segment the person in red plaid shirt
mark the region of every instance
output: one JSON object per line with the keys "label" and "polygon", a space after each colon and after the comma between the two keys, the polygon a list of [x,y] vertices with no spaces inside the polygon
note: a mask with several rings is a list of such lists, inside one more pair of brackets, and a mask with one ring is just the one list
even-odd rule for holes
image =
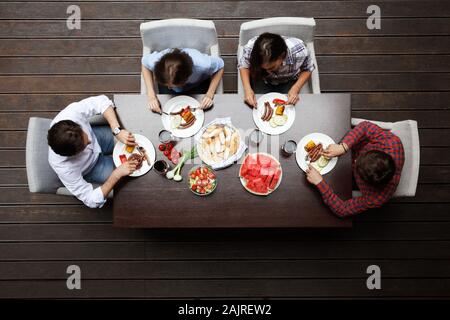
{"label": "person in red plaid shirt", "polygon": [[399,183],[404,161],[404,153],[403,146],[399,138],[389,131],[385,131],[378,126],[368,121],[364,121],[351,130],[343,139],[341,143],[330,145],[322,154],[327,157],[338,157],[352,149],[352,169],[356,183],[362,194],[361,196],[347,200],[343,200],[336,195],[318,171],[310,165],[306,175],[309,182],[315,185],[321,194],[324,201],[337,216],[341,217],[345,217],[357,214],[371,208],[380,207],[392,197]]}

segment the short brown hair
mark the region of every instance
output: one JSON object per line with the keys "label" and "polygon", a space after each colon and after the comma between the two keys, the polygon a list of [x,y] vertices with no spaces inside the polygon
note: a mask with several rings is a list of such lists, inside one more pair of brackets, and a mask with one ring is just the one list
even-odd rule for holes
{"label": "short brown hair", "polygon": [[83,131],[80,125],[70,120],[63,120],[56,123],[49,129],[47,137],[48,143],[54,152],[60,155],[65,156],[72,156],[77,154],[82,151],[85,147],[83,136]]}
{"label": "short brown hair", "polygon": [[394,175],[396,170],[396,166],[394,161],[392,157],[388,154],[382,151],[376,150],[371,150],[359,156],[356,161],[356,170],[360,176],[363,181],[374,187],[381,187],[385,185],[390,182]]}
{"label": "short brown hair", "polygon": [[178,49],[174,49],[174,50],[162,56],[160,60],[155,64],[154,71],[157,82],[164,85],[171,84],[177,86],[181,86],[185,84],[191,74],[192,74],[193,64],[192,58],[186,53]]}

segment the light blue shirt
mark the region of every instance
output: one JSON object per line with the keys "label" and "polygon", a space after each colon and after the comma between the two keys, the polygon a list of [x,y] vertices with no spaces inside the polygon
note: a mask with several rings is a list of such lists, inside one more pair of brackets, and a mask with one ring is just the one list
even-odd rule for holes
{"label": "light blue shirt", "polygon": [[[192,73],[189,77],[185,85],[182,87],[170,88],[176,92],[182,92],[190,89],[198,85],[204,81],[212,77],[212,75],[224,67],[224,62],[221,58],[204,54],[195,49],[186,48],[182,48],[181,51],[187,53],[191,58],[193,62],[193,66]],[[158,52],[157,51],[143,55],[142,60],[142,64],[147,68],[153,72],[156,63],[160,60],[162,56],[172,51],[174,49],[165,49],[165,50]]]}

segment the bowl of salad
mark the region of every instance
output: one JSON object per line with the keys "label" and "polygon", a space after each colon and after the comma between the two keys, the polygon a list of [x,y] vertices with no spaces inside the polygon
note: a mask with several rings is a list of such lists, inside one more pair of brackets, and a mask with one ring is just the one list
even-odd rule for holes
{"label": "bowl of salad", "polygon": [[212,168],[208,166],[203,165],[199,165],[192,168],[189,172],[189,187],[191,191],[195,194],[199,196],[206,196],[212,193],[216,189],[217,183],[217,179],[215,174]]}

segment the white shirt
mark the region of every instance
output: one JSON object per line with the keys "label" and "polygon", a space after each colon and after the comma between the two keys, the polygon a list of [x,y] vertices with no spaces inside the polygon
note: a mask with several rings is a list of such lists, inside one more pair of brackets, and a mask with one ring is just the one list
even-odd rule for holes
{"label": "white shirt", "polygon": [[101,152],[101,148],[96,138],[88,119],[95,115],[102,114],[109,106],[113,106],[113,102],[109,98],[103,95],[87,98],[78,102],[71,103],[56,116],[50,126],[62,120],[71,120],[80,125],[83,130],[88,136],[91,143],[87,145],[85,149],[77,155],[69,157],[58,155],[49,147],[49,153],[48,157],[49,163],[67,189],[87,206],[93,208],[102,207],[106,201],[100,187],[94,189],[93,185],[84,180],[83,176],[89,172],[95,165]]}

